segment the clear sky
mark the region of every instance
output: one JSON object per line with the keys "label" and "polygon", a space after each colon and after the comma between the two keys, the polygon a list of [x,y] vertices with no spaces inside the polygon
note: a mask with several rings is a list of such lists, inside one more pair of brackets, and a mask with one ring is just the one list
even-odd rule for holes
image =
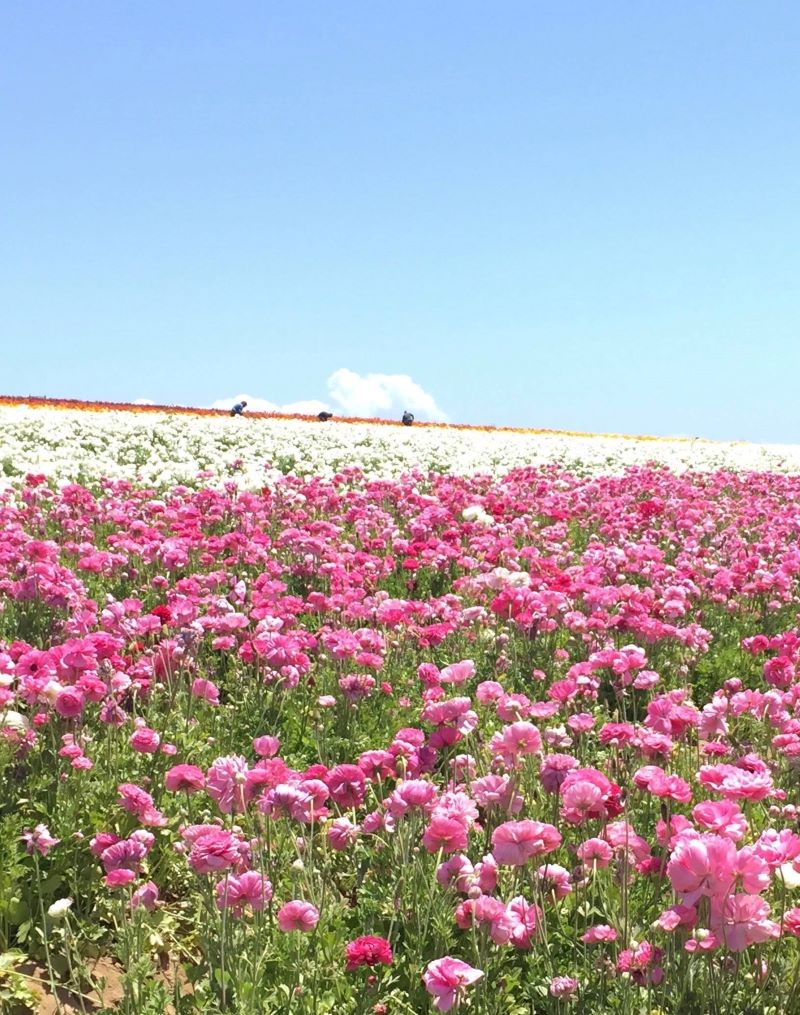
{"label": "clear sky", "polygon": [[281,405],[317,399],[338,411],[360,408],[391,416],[411,401],[419,417],[441,412],[453,421],[800,442],[800,4],[791,2],[451,0],[161,2],[7,0],[0,10],[0,392],[204,405],[245,392]]}

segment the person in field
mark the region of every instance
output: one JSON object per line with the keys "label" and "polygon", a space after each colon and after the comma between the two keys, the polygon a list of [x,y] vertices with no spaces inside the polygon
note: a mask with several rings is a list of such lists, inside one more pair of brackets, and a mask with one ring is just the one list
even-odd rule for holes
{"label": "person in field", "polygon": [[243,412],[247,405],[247,400],[243,400],[237,403],[231,408],[230,413],[231,417],[237,416],[241,416]]}
{"label": "person in field", "polygon": [[322,422],[326,421],[331,419],[333,415],[330,411],[320,411],[318,414],[318,420]]}
{"label": "person in field", "polygon": [[402,421],[403,425],[407,426],[411,426],[413,423],[415,418],[413,414],[406,410],[402,416]]}

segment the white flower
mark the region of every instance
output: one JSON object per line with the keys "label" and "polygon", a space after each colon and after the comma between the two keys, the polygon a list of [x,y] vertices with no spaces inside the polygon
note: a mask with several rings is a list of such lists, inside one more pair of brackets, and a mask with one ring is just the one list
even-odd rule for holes
{"label": "white flower", "polygon": [[47,911],[50,918],[54,920],[60,920],[64,918],[73,904],[73,899],[69,897],[65,897],[57,900],[51,904]]}
{"label": "white flower", "polygon": [[17,733],[24,734],[29,728],[29,723],[26,717],[15,710],[8,709],[0,713],[0,729],[10,729]]}

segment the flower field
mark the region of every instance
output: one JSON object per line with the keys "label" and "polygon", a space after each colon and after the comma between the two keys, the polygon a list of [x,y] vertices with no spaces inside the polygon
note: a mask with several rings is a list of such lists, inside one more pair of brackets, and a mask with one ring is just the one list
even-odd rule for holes
{"label": "flower field", "polygon": [[[86,410],[0,406],[4,482],[0,506],[0,1012],[92,1011],[330,1015],[621,1013],[628,1015],[776,1015],[800,1010],[800,476],[791,474],[796,449],[457,429]],[[98,956],[117,973],[120,997],[107,1002],[93,972]]]}
{"label": "flower field", "polygon": [[346,467],[358,467],[374,478],[394,478],[413,468],[468,475],[480,472],[500,477],[513,468],[556,464],[582,474],[620,474],[627,466],[656,462],[675,471],[721,469],[768,471],[800,471],[800,446],[707,441],[684,438],[632,437],[426,424],[407,427],[381,420],[336,420],[323,424],[314,419],[254,413],[232,421],[226,412],[139,406],[120,408],[105,404],[0,399],[0,487],[33,472],[61,481],[95,482],[102,478],[123,479],[158,485],[196,482],[199,471],[205,482],[216,487],[233,472],[240,488],[257,489],[288,472],[331,478]]}

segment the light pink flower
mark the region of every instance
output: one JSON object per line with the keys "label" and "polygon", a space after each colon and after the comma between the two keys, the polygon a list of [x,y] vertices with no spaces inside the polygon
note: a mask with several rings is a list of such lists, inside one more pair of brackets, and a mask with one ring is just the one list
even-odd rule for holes
{"label": "light pink flower", "polygon": [[426,989],[434,999],[434,1005],[439,1011],[446,1012],[457,1006],[466,995],[467,988],[483,977],[483,972],[456,958],[446,956],[428,963],[423,976]]}
{"label": "light pink flower", "polygon": [[240,756],[218,757],[211,765],[206,775],[206,790],[209,796],[216,801],[221,812],[225,814],[240,813],[245,810],[247,799],[247,787],[249,768],[246,760]]}
{"label": "light pink flower", "polygon": [[507,822],[497,827],[492,834],[493,856],[497,863],[510,866],[520,866],[532,857],[548,854],[558,848],[561,842],[561,835],[555,827],[549,824],[527,819]]}
{"label": "light pink flower", "polygon": [[293,900],[284,904],[277,913],[277,920],[281,931],[286,932],[298,931],[306,933],[313,931],[319,921],[320,915],[316,907],[309,903],[301,900]]}
{"label": "light pink flower", "polygon": [[729,951],[740,952],[752,944],[761,943],[780,936],[780,925],[769,919],[770,905],[757,895],[741,893],[725,898],[720,905],[712,906],[710,928]]}

